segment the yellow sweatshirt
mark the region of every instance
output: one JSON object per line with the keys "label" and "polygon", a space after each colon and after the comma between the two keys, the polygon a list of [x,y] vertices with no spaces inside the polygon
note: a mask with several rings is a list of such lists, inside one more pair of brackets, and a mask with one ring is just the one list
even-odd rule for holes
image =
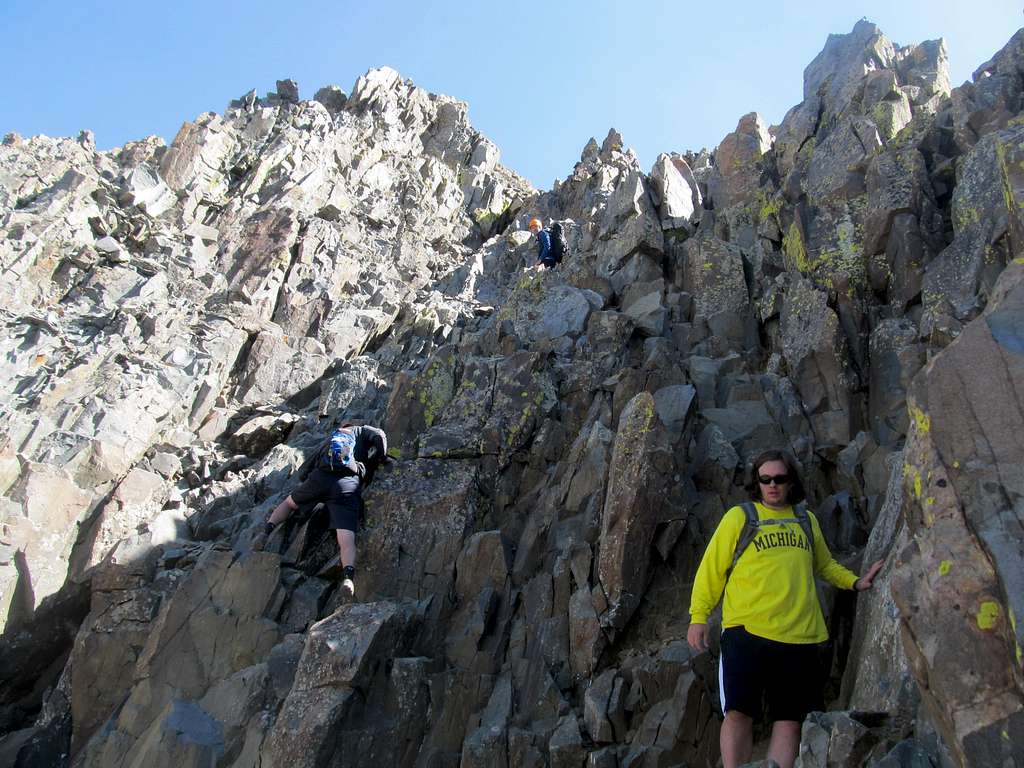
{"label": "yellow sweatshirt", "polygon": [[[726,573],[731,565],[737,543],[746,518],[741,506],[734,506],[726,512],[710,541],[698,569],[692,593],[690,609],[692,623],[707,623],[708,616],[720,600],[724,589],[723,627],[743,626],[752,634],[773,640],[796,644],[816,643],[827,640],[828,635],[817,596],[813,576],[817,574],[839,588],[852,589],[858,577],[834,560],[822,535],[816,517],[809,512],[814,537],[813,556],[801,526],[797,522],[763,526],[756,537],[744,551],[726,582]],[[796,517],[791,506],[777,512],[757,502],[756,506],[760,520]]]}

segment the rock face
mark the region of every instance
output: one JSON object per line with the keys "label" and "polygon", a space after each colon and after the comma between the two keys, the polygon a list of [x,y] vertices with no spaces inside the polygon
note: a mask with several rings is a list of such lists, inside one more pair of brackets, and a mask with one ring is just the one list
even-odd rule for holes
{"label": "rock face", "polygon": [[[704,546],[725,509],[742,500],[745,463],[762,448],[788,445],[802,464],[810,501],[833,550],[847,564],[886,559],[875,591],[857,597],[827,592],[830,710],[804,722],[800,766],[1024,766],[1023,630],[1024,286],[1024,30],[959,89],[950,90],[942,41],[900,48],[867,21],[831,38],[804,74],[804,100],[776,127],[749,113],[713,152],[661,154],[647,174],[617,132],[587,144],[570,175],[542,193],[500,165],[497,147],[468,124],[466,104],[422,91],[386,67],[363,75],[348,94],[329,85],[308,102],[290,79],[184,125],[170,148],[154,138],[98,153],[91,139],[7,138],[0,148],[0,319],[5,325],[0,383],[0,763],[22,766],[635,766],[713,766],[718,758],[717,675],[707,655],[693,656],[685,641],[689,590]],[[344,419],[385,425],[395,459],[369,485],[354,603],[329,578],[337,548],[323,514],[314,510],[277,529],[263,552],[252,552],[253,533],[292,487],[294,469]],[[535,214],[564,221],[570,255],[556,271],[525,271],[536,251],[524,223]]]}

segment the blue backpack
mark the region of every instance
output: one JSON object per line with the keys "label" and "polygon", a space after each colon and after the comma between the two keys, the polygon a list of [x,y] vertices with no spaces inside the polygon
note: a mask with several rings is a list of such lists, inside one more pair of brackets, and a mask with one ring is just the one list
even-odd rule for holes
{"label": "blue backpack", "polygon": [[339,429],[332,433],[327,451],[326,450],[327,468],[331,470],[340,470],[346,465],[352,455],[355,445],[355,436],[349,431]]}

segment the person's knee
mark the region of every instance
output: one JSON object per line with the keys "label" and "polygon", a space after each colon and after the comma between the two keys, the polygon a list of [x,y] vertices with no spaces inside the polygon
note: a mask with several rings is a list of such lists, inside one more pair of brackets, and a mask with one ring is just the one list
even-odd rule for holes
{"label": "person's knee", "polygon": [[354,531],[343,529],[336,529],[336,536],[339,547],[348,550],[355,550],[355,535]]}
{"label": "person's knee", "polygon": [[725,714],[725,720],[730,723],[739,726],[748,726],[752,724],[752,717],[749,716],[737,710],[728,710]]}
{"label": "person's knee", "polygon": [[797,721],[780,720],[773,723],[773,731],[779,731],[787,735],[800,735],[802,724]]}
{"label": "person's knee", "polygon": [[300,507],[293,499],[290,495],[285,498],[283,504],[292,512],[296,511]]}

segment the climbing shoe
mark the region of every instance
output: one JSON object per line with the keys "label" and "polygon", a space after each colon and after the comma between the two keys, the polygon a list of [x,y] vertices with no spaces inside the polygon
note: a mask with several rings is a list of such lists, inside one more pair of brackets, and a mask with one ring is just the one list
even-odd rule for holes
{"label": "climbing shoe", "polygon": [[347,597],[355,597],[355,590],[354,581],[350,578],[344,578],[341,583],[341,594]]}
{"label": "climbing shoe", "polygon": [[340,589],[342,594],[347,597],[355,597],[355,589],[354,580],[355,570],[353,566],[346,566],[343,570]]}

